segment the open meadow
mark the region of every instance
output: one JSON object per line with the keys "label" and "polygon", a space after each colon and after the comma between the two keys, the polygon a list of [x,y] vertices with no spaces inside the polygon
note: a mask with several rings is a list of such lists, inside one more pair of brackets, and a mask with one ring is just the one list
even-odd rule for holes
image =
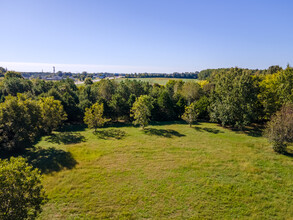
{"label": "open meadow", "polygon": [[293,215],[293,174],[292,170],[293,162],[292,154],[283,155],[274,153],[268,143],[261,135],[259,131],[248,131],[244,132],[232,131],[211,123],[200,123],[192,127],[180,122],[158,123],[143,130],[131,125],[111,126],[102,129],[98,129],[96,133],[84,127],[76,126],[69,127],[60,133],[56,132],[51,136],[45,137],[36,145],[37,149],[30,154],[30,161],[44,172],[44,186],[50,200],[45,206],[39,219],[179,219],[189,218],[224,219],[248,218],[261,219],[290,219]]}

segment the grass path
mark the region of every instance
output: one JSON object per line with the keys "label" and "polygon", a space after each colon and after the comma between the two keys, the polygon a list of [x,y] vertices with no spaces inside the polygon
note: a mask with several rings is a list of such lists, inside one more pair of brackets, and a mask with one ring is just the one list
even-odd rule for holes
{"label": "grass path", "polygon": [[[203,123],[190,129],[188,125],[175,123],[150,126],[145,132],[133,126],[101,129],[96,135],[89,129],[64,133],[58,133],[52,138],[44,138],[38,143],[37,147],[56,149],[70,153],[77,164],[71,169],[63,169],[58,172],[49,172],[45,175],[44,184],[50,200],[46,205],[40,219],[150,219],[170,219],[199,218],[222,219],[249,218],[288,219],[293,217],[293,157],[275,154],[268,145],[265,139],[231,131],[209,123]],[[52,161],[60,166],[66,166],[63,159]]]}

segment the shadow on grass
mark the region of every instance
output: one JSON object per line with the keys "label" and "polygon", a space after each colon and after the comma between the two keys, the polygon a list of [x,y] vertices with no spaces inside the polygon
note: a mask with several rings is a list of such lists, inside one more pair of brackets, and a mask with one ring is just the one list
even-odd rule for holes
{"label": "shadow on grass", "polygon": [[63,132],[75,132],[86,131],[84,130],[88,127],[84,124],[74,124],[70,125],[71,124],[62,126],[62,128],[58,129],[58,131]]}
{"label": "shadow on grass", "polygon": [[45,139],[47,140],[46,141],[53,143],[60,144],[73,144],[83,142],[85,142],[85,137],[80,134],[81,133],[65,132],[59,132],[61,133],[53,134]]}
{"label": "shadow on grass", "polygon": [[174,130],[170,129],[159,129],[149,128],[145,128],[147,129],[143,130],[145,134],[152,135],[160,136],[170,138],[174,136],[179,137],[185,136],[185,135],[178,132]]}
{"label": "shadow on grass", "polygon": [[42,173],[50,173],[55,171],[56,172],[61,170],[65,168],[70,169],[74,168],[77,163],[70,152],[67,152],[63,150],[54,148],[42,149],[44,148],[33,148],[28,150],[27,150],[23,157],[27,159],[28,163],[32,165],[34,168],[38,168]]}
{"label": "shadow on grass", "polygon": [[126,136],[126,132],[119,129],[109,129],[107,130],[98,130],[93,133],[99,138],[102,139],[114,138],[115,139],[121,139],[125,137]]}
{"label": "shadow on grass", "polygon": [[220,133],[224,133],[225,132],[218,130],[220,129],[212,128],[208,128],[194,127],[195,130],[201,132],[205,131],[211,133],[216,134]]}
{"label": "shadow on grass", "polygon": [[293,150],[292,145],[291,147],[287,147],[286,152],[285,151],[284,155],[289,157],[293,157]]}
{"label": "shadow on grass", "polygon": [[263,135],[263,131],[264,127],[263,125],[251,125],[253,126],[248,126],[243,128],[242,130],[240,129],[234,128],[230,128],[232,131],[244,133],[249,136],[256,137],[261,137]]}
{"label": "shadow on grass", "polygon": [[181,120],[177,120],[173,121],[152,121],[151,120],[150,125],[157,126],[173,125],[176,124],[187,124],[185,121]]}

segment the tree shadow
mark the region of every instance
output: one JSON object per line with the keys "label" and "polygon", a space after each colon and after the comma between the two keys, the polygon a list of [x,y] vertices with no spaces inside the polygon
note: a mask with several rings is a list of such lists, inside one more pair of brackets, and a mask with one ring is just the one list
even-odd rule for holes
{"label": "tree shadow", "polygon": [[143,130],[145,134],[152,135],[161,136],[165,137],[170,138],[174,136],[178,137],[182,137],[185,136],[185,135],[178,132],[174,130],[170,129],[159,129],[149,128],[145,128],[147,129]]}
{"label": "tree shadow", "polygon": [[103,139],[113,138],[118,140],[124,138],[126,136],[126,132],[122,130],[118,129],[108,129],[106,130],[99,130],[94,132],[94,133],[98,138]]}
{"label": "tree shadow", "polygon": [[26,151],[26,153],[22,156],[27,159],[28,163],[32,165],[34,168],[38,168],[41,172],[41,173],[45,173],[47,174],[55,171],[56,172],[61,170],[65,168],[67,169],[71,169],[75,167],[77,163],[70,152],[67,152],[63,150],[51,147],[46,149],[40,148],[32,148]]}
{"label": "tree shadow", "polygon": [[113,122],[109,123],[104,126],[106,128],[115,128],[128,127],[132,127],[133,125],[132,123],[117,121],[118,122]]}
{"label": "tree shadow", "polygon": [[225,132],[218,130],[220,129],[212,128],[208,128],[194,127],[195,130],[201,132],[205,131],[211,133],[216,134],[220,133],[224,133]]}
{"label": "tree shadow", "polygon": [[[173,120],[171,121],[151,121],[150,125],[157,126],[173,125],[176,124],[186,124],[186,122],[182,120]],[[197,124],[197,122],[193,123],[196,124]]]}
{"label": "tree shadow", "polygon": [[284,152],[284,155],[289,157],[293,157],[293,152],[292,145],[291,147],[287,147],[286,152]]}
{"label": "tree shadow", "polygon": [[47,141],[52,143],[61,144],[74,144],[76,143],[85,142],[85,137],[80,134],[81,133],[65,132],[59,132],[61,133],[53,134],[45,139]]}
{"label": "tree shadow", "polygon": [[84,130],[88,127],[84,124],[70,124],[62,126],[59,130],[58,128],[58,131],[63,132],[75,132],[86,131]]}
{"label": "tree shadow", "polygon": [[256,137],[261,137],[263,134],[263,126],[261,125],[258,126],[254,125],[253,126],[249,126],[245,127],[242,129],[234,128],[230,128],[231,130],[235,132],[244,133],[249,136]]}

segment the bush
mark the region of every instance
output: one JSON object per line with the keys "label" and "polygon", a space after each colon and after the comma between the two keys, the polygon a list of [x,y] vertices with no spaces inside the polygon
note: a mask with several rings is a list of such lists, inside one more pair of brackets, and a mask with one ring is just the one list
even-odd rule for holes
{"label": "bush", "polygon": [[267,125],[267,127],[265,131],[265,135],[268,139],[273,145],[273,148],[276,152],[281,153],[285,153],[286,151],[287,143],[292,143],[293,141],[293,105],[291,104],[287,104],[282,107],[280,111],[279,111],[273,116],[272,116],[271,120]]}
{"label": "bush", "polygon": [[13,158],[13,157],[9,160],[0,160],[0,219],[34,219],[41,211],[41,205],[45,203],[47,199],[44,193],[43,187],[41,183],[41,177],[40,173],[37,169],[33,169],[32,166],[28,165],[23,158]]}

